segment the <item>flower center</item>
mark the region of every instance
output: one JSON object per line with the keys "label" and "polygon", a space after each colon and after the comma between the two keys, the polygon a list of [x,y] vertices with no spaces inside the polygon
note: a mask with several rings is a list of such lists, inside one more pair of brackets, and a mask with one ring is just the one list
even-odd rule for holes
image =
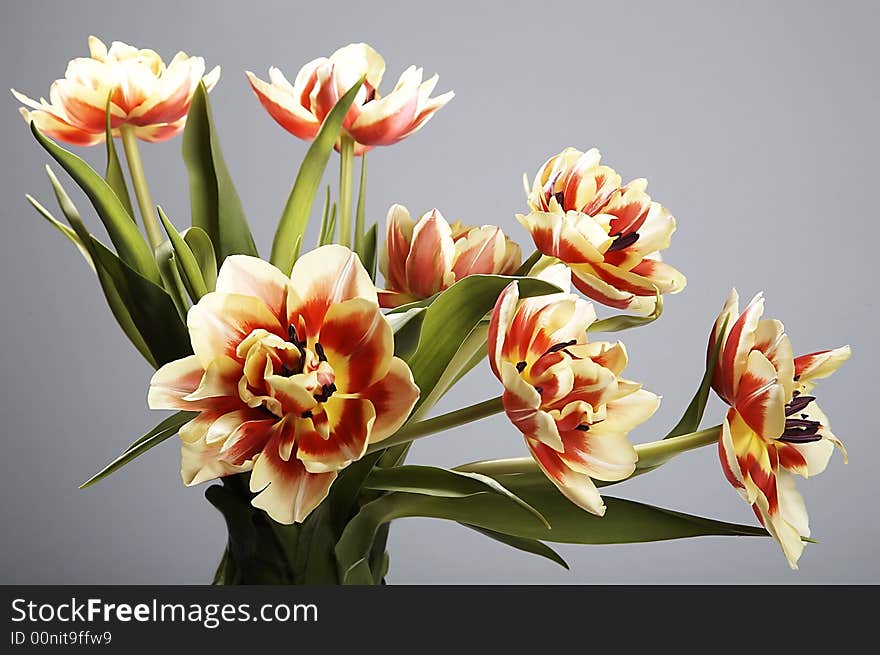
{"label": "flower center", "polygon": [[786,442],[798,444],[814,442],[823,439],[822,435],[818,433],[821,427],[821,422],[809,418],[809,414],[803,411],[816,398],[812,396],[803,396],[796,393],[794,397],[786,406],[785,411],[786,418],[784,431],[778,440]]}
{"label": "flower center", "polygon": [[294,326],[290,326],[287,341],[264,330],[255,330],[238,346],[237,355],[244,359],[243,374],[238,386],[241,399],[252,408],[261,407],[279,418],[291,414],[306,418],[312,418],[323,412],[322,404],[327,402],[337,390],[334,370],[328,361],[323,346],[317,341],[310,346],[305,339],[300,339]]}

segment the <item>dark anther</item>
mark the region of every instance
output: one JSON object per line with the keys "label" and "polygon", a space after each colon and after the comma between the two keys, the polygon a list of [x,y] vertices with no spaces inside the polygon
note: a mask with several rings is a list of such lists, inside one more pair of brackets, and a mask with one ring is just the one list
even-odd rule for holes
{"label": "dark anther", "polygon": [[315,351],[319,357],[319,361],[328,361],[322,344],[315,342]]}
{"label": "dark anther", "polygon": [[315,400],[322,403],[327,401],[337,389],[335,383],[328,384],[330,385],[324,384],[321,388],[321,393],[314,396]]}
{"label": "dark anther", "polygon": [[590,425],[586,424],[581,424],[575,427],[575,429],[583,432],[588,432],[590,429]]}
{"label": "dark anther", "polygon": [[792,401],[786,406],[785,415],[788,416],[798,413],[813,401],[815,400],[815,397],[809,396],[799,396],[792,399]]}
{"label": "dark anther", "polygon": [[564,350],[568,347],[577,344],[577,339],[573,339],[566,342],[556,344],[550,347],[544,354],[556,352]]}
{"label": "dark anther", "polygon": [[521,361],[516,364],[516,368],[519,373],[521,373],[527,366],[527,362],[525,361]]}
{"label": "dark anther", "polygon": [[301,418],[306,419],[312,418],[313,414],[311,410],[306,410],[301,414]]}
{"label": "dark anther", "polygon": [[290,377],[294,374],[294,370],[291,368],[286,364],[282,364],[281,373],[282,376],[286,377]]}
{"label": "dark anther", "polygon": [[536,386],[534,387],[537,393],[542,394],[543,392],[543,387],[539,386]]}
{"label": "dark anther", "polygon": [[555,192],[554,196],[561,207],[562,205],[563,207],[564,199],[564,192],[560,191],[556,193]]}
{"label": "dark anther", "polygon": [[818,434],[821,425],[818,421],[790,418],[785,421],[785,429],[780,438],[781,441],[793,443],[807,443],[817,441],[822,439],[822,435]]}
{"label": "dark anther", "polygon": [[793,379],[796,383],[797,382],[800,380],[800,375],[795,375]]}
{"label": "dark anther", "polygon": [[633,232],[631,233],[618,235],[609,247],[607,252],[612,252],[621,250],[635,243],[639,238],[638,232]]}

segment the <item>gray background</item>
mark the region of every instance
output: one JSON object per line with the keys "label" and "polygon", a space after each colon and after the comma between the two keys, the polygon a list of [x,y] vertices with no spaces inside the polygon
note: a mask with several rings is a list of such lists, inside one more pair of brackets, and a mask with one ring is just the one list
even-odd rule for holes
{"label": "gray background", "polygon": [[[880,454],[876,431],[876,220],[877,12],[876,3],[553,2],[456,3],[151,2],[6,3],[0,33],[0,84],[40,97],[73,56],[85,55],[88,34],[154,48],[167,58],[181,48],[225,69],[212,100],[225,154],[264,254],[306,145],[283,132],[260,108],[241,72],[278,65],[292,77],[302,63],[352,41],[370,41],[388,60],[387,88],[411,62],[441,75],[438,91],[454,89],[458,95],[419,135],[370,156],[369,217],[382,220],[391,202],[404,202],[415,214],[437,205],[450,220],[500,224],[531,251],[513,215],[524,207],[520,177],[566,145],[597,146],[626,179],[647,176],[652,195],[673,210],[680,227],[666,258],[690,278],[685,294],[670,298],[662,321],[624,336],[632,358],[629,375],[665,397],[657,417],[632,435],[640,442],[659,436],[677,420],[701,373],[707,331],[732,284],[746,296],[765,289],[769,314],[785,320],[798,353],[850,343],[856,355],[820,392],[822,404],[852,455],[848,467],[836,455],[826,473],[801,484],[818,544],[807,547],[798,573],[791,572],[770,540],[715,538],[612,547],[560,547],[573,571],[501,546],[453,524],[411,518],[394,524],[390,546],[393,583],[880,582],[875,477]],[[2,436],[0,583],[201,583],[209,580],[224,544],[224,525],[198,489],[181,486],[176,445],[170,441],[91,490],[78,491],[76,485],[161,417],[144,404],[150,370],[118,332],[92,275],[72,248],[29,209],[22,196],[29,190],[49,204],[52,198],[41,169],[48,158],[33,141],[9,96],[1,122],[5,168],[2,182],[0,417]],[[728,520],[753,523],[753,515],[723,478],[713,448],[682,456],[659,471],[614,489],[620,495]],[[501,416],[416,444],[412,461],[441,465],[526,453],[522,439]],[[189,199],[179,140],[142,147],[154,197],[185,225]],[[488,370],[480,367],[440,404],[444,411],[500,392]],[[720,421],[722,406],[713,398],[706,425]],[[103,167],[103,149],[78,150]]]}

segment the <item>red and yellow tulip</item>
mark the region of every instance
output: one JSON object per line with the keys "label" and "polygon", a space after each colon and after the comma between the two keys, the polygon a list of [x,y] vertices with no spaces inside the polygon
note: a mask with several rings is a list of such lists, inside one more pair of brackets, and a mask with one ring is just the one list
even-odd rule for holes
{"label": "red and yellow tulip", "polygon": [[836,445],[841,449],[846,460],[846,451],[830,429],[829,422],[811,393],[817,380],[828,376],[850,357],[850,346],[794,357],[790,341],[780,320],[762,319],[764,308],[763,294],[758,294],[740,315],[738,293],[733,289],[716,323],[708,345],[711,354],[720,340],[719,356],[713,377],[713,388],[730,407],[723,424],[719,450],[722,467],[726,476],[781,547],[791,567],[795,569],[804,547],[802,538],[810,535],[807,511],[802,497],[795,487],[793,473],[806,478],[823,472]]}
{"label": "red and yellow tulip", "polygon": [[219,78],[220,68],[216,67],[205,76],[205,60],[179,52],[167,66],[155,51],[147,49],[139,49],[121,42],[113,42],[109,49],[97,38],[91,35],[89,42],[90,57],[76,58],[69,62],[64,78],[55,81],[50,88],[49,102],[42,98],[38,102],[14,90],[13,94],[23,105],[21,112],[27,122],[33,121],[40,131],[54,138],[76,145],[90,146],[104,141],[108,103],[112,128],[116,130],[123,125],[132,125],[137,138],[147,141],[163,141],[173,137],[183,129],[193,94],[201,80],[210,91]]}
{"label": "red and yellow tulip", "polygon": [[194,355],[164,365],[152,378],[148,401],[151,408],[191,410],[200,414],[180,431],[182,442],[182,476],[187,485],[250,470],[250,489],[257,495],[252,502],[280,523],[302,522],[325,497],[339,471],[365,454],[368,445],[388,437],[403,424],[419,395],[407,364],[393,355],[393,331],[378,306],[375,288],[357,256],[346,248],[329,244],[299,258],[289,279],[280,270],[261,260],[245,256],[227,257],[219,273],[216,291],[206,295],[190,310],[187,321]]}
{"label": "red and yellow tulip", "polygon": [[[590,302],[568,293],[530,298],[520,301],[517,282],[512,282],[500,296],[491,315],[488,336],[489,360],[494,373],[504,385],[503,403],[507,416],[522,434],[533,457],[546,475],[566,497],[585,510],[602,517],[606,508],[593,480],[618,481],[629,477],[635,469],[637,454],[628,439],[628,433],[651,416],[659,405],[660,397],[642,389],[640,384],[621,378],[620,374],[627,364],[627,354],[623,343],[587,342],[586,330],[596,317]],[[541,277],[552,274],[549,268]]]}
{"label": "red and yellow tulip", "polygon": [[488,274],[505,275],[513,273],[521,264],[521,249],[496,226],[486,225],[479,227],[467,226],[458,221],[450,225],[436,208],[426,213],[418,220],[414,222],[405,206],[394,204],[387,215],[386,244],[380,255],[380,269],[385,279],[386,290],[379,291],[379,302],[384,307],[394,307],[416,300],[427,298],[466,276],[476,274]]}
{"label": "red and yellow tulip", "polygon": [[310,140],[315,137],[324,119],[339,99],[365,75],[365,81],[343,122],[343,128],[356,141],[355,154],[359,155],[376,146],[391,145],[416,132],[455,95],[451,91],[435,97],[430,97],[438,81],[437,75],[423,82],[423,69],[412,66],[406,69],[391,92],[382,97],[378,91],[385,69],[384,59],[368,44],[356,43],[340,48],[330,56],[315,59],[301,67],[292,85],[278,67],[269,69],[269,82],[263,81],[248,71],[247,76],[257,97],[266,110],[284,129],[301,139]]}
{"label": "red and yellow tulip", "polygon": [[584,153],[571,147],[566,149],[543,164],[537,174],[531,192],[527,189],[530,214],[516,217],[530,233],[538,250],[567,264],[572,269],[574,286],[591,299],[608,306],[641,314],[649,314],[654,310],[657,293],[677,293],[685,287],[686,279],[679,271],[661,261],[660,251],[668,247],[675,228],[675,220],[667,210],[648,196],[646,179],[637,179],[621,186],[621,176],[611,168],[600,164],[600,152],[594,148]]}

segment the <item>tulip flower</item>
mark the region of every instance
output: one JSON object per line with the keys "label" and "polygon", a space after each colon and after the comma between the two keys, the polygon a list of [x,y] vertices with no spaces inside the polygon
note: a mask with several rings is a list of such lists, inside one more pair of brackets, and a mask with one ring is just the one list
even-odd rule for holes
{"label": "tulip flower", "polygon": [[849,346],[793,357],[791,343],[780,321],[762,318],[765,303],[762,294],[758,294],[740,315],[738,293],[734,289],[727,300],[710,337],[709,352],[713,353],[720,339],[721,344],[713,379],[713,388],[730,407],[722,427],[719,451],[723,471],[729,481],[752,507],[759,520],[779,544],[791,567],[795,569],[804,547],[802,537],[809,537],[810,532],[805,504],[795,486],[793,473],[806,478],[823,472],[836,445],[840,448],[846,462],[846,451],[830,429],[829,422],[812,393],[816,380],[829,376],[851,355]]}
{"label": "tulip flower", "polygon": [[650,199],[646,192],[647,180],[638,179],[621,186],[621,177],[611,168],[600,164],[600,152],[594,148],[584,153],[573,148],[567,148],[549,160],[538,170],[531,192],[527,189],[530,214],[516,217],[530,233],[538,250],[567,264],[572,269],[574,286],[589,298],[607,306],[640,314],[649,314],[654,311],[657,293],[678,293],[686,284],[685,276],[661,260],[660,251],[668,247],[675,228],[675,220],[665,208]]}
{"label": "tulip flower", "polygon": [[122,126],[132,126],[135,135],[142,140],[156,142],[170,139],[183,129],[192,97],[201,80],[210,91],[219,78],[220,68],[216,67],[205,76],[205,60],[179,52],[167,67],[159,55],[152,50],[136,48],[121,42],[113,42],[109,50],[97,37],[89,36],[90,58],[76,58],[69,62],[64,78],[55,81],[51,87],[48,102],[42,98],[38,102],[12,89],[13,96],[26,106],[20,109],[26,121],[33,122],[40,131],[52,137],[75,145],[90,146],[104,141],[109,98],[110,119],[114,134]]}
{"label": "tulip flower", "polygon": [[361,457],[369,445],[392,435],[404,422],[420,394],[405,361],[393,356],[393,331],[378,307],[375,288],[356,255],[340,245],[326,245],[303,256],[296,263],[289,279],[278,269],[262,260],[245,256],[227,257],[219,273],[215,292],[206,295],[190,310],[187,321],[194,355],[164,365],[152,378],[148,400],[151,408],[193,410],[200,414],[182,429],[182,478],[187,486],[237,472],[251,471],[250,490],[257,494],[252,503],[280,523],[302,522],[325,497],[339,470]]}
{"label": "tulip flower", "polygon": [[566,497],[585,510],[600,516],[605,513],[605,506],[593,480],[618,481],[629,477],[635,469],[637,454],[628,439],[628,433],[651,416],[659,405],[660,397],[642,389],[640,384],[619,377],[627,362],[627,354],[623,343],[587,342],[586,329],[596,319],[592,305],[578,296],[564,293],[519,300],[518,283],[513,281],[500,295],[491,316],[488,334],[489,361],[493,372],[504,385],[503,404],[507,416],[524,437],[531,454],[546,475]]}
{"label": "tulip flower", "polygon": [[387,215],[386,244],[380,255],[380,267],[386,282],[386,290],[379,292],[379,302],[384,307],[392,307],[428,297],[447,288],[456,281],[473,274],[489,274],[504,275],[513,273],[521,264],[521,248],[507,237],[500,228],[488,225],[480,227],[467,226],[458,221],[451,225],[445,220],[439,210],[434,209],[424,214],[418,221],[414,222],[405,206],[394,204]]}
{"label": "tulip flower", "polygon": [[411,66],[402,74],[393,90],[385,96],[380,95],[378,89],[385,70],[384,59],[368,44],[358,43],[340,48],[328,58],[322,57],[305,64],[291,84],[278,68],[270,67],[268,83],[247,72],[248,79],[261,104],[284,129],[301,139],[310,140],[314,138],[326,116],[339,99],[364,75],[365,81],[343,122],[344,131],[356,142],[355,154],[359,155],[376,146],[391,145],[416,132],[455,95],[452,91],[430,98],[438,80],[437,74],[424,82],[422,69]]}

